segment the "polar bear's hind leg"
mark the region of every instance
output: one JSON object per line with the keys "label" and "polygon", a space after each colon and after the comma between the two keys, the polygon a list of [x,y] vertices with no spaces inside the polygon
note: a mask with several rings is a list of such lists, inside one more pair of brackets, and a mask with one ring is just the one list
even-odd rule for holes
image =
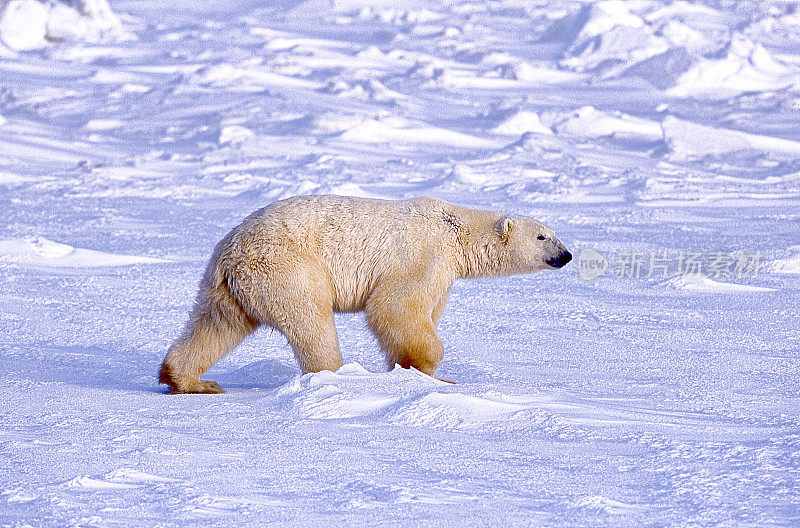
{"label": "polar bear's hind leg", "polygon": [[222,393],[222,388],[214,381],[202,381],[200,377],[258,327],[258,323],[246,315],[227,287],[223,285],[223,289],[201,291],[200,297],[191,315],[190,320],[183,334],[170,348],[159,372],[159,382],[169,386],[171,393]]}

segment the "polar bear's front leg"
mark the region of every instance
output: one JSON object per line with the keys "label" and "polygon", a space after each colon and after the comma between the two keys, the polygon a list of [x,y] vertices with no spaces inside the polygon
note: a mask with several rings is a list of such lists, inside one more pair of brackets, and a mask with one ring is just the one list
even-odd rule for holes
{"label": "polar bear's front leg", "polygon": [[420,371],[432,376],[442,362],[444,351],[443,345],[435,329],[433,318],[434,307],[418,298],[399,298],[395,293],[377,290],[367,303],[366,310],[370,327],[378,339],[386,354],[387,365],[391,368],[397,363],[404,368],[413,367]]}

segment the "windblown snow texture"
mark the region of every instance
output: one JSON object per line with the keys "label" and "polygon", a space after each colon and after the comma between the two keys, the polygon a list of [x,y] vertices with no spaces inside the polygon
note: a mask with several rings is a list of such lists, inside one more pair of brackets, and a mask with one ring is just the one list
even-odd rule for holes
{"label": "windblown snow texture", "polygon": [[[0,7],[0,527],[129,526],[797,526],[800,522],[800,125],[800,12],[793,2],[582,2],[495,0],[144,1],[140,0],[52,2],[4,0]],[[251,211],[275,200],[307,192],[395,198],[432,195],[469,206],[536,216],[555,229],[577,258],[563,270],[524,277],[457,282],[439,329],[447,349],[439,375],[458,384],[444,384],[412,370],[387,371],[360,315],[337,316],[344,368],[302,377],[281,334],[261,331],[208,372],[229,392],[218,396],[167,396],[156,381],[157,366],[185,323],[206,261],[217,241]]]}

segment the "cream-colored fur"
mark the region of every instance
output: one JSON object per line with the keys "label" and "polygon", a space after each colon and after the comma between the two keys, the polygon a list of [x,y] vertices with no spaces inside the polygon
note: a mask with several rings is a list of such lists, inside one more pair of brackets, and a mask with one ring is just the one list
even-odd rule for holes
{"label": "cream-colored fur", "polygon": [[159,379],[175,392],[222,392],[218,384],[199,377],[262,324],[280,330],[291,345],[302,372],[333,371],[342,365],[333,315],[336,311],[366,311],[368,323],[384,350],[389,366],[414,367],[432,376],[442,361],[444,349],[435,327],[445,307],[451,285],[457,278],[507,275],[563,266],[571,257],[551,229],[532,218],[506,216],[499,213],[465,208],[432,198],[395,201],[353,198],[328,195],[296,197],[276,202],[250,215],[217,245],[200,285],[198,298],[184,333],[171,347],[163,363]]}

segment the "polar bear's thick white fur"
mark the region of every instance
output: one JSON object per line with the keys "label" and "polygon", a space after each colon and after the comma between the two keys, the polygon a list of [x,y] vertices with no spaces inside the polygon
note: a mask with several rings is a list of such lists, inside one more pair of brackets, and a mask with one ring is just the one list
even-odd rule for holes
{"label": "polar bear's thick white fur", "polygon": [[496,276],[531,272],[564,266],[572,257],[550,228],[531,218],[466,208],[432,198],[393,201],[324,195],[295,197],[274,203],[250,215],[217,244],[200,285],[197,300],[184,334],[172,345],[162,365],[159,380],[168,385],[173,393],[222,393],[218,383],[200,380],[202,374],[262,324],[279,330],[286,337],[303,372],[334,371],[342,365],[333,313],[365,310],[368,323],[383,348],[389,366],[413,367],[432,376],[443,359],[443,345],[435,329],[456,278]]}

